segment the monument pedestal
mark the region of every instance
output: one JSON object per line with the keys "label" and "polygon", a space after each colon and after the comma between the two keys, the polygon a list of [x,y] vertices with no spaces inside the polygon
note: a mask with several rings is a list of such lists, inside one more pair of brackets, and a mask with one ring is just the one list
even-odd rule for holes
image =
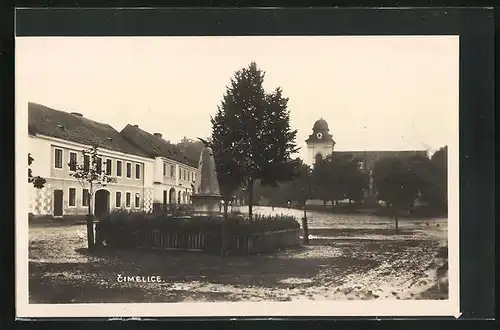
{"label": "monument pedestal", "polygon": [[194,213],[202,215],[209,215],[220,214],[220,209],[221,195],[193,195],[191,197],[193,209]]}
{"label": "monument pedestal", "polygon": [[210,147],[206,146],[201,152],[198,169],[198,173],[194,187],[194,192],[191,197],[194,214],[201,215],[220,215],[220,204],[222,199],[219,186],[216,170],[215,162],[212,150]]}

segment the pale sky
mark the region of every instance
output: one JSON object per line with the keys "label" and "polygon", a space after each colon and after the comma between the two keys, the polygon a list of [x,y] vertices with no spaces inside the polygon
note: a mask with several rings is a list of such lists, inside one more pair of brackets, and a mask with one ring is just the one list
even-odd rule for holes
{"label": "pale sky", "polygon": [[459,41],[457,36],[354,37],[350,36],[320,37],[190,37],[54,38],[26,37],[16,38],[16,107],[26,106],[27,102],[35,102],[60,110],[80,113],[93,120],[110,124],[119,131],[127,124],[136,124],[146,131],[162,133],[164,138],[176,142],[185,136],[191,138],[210,136],[210,115],[214,114],[233,73],[254,61],[266,74],[264,86],[270,92],[279,85],[290,100],[288,104],[291,114],[291,127],[298,130],[297,143],[303,149],[299,156],[305,157],[305,142],[315,121],[322,117],[327,121],[336,142],[336,150],[387,150],[434,149],[457,142],[456,122],[458,117]]}

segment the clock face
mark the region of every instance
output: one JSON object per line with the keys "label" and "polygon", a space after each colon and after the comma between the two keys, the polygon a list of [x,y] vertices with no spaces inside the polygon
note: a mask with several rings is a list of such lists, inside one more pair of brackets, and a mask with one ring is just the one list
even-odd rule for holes
{"label": "clock face", "polygon": [[322,133],[317,133],[317,137],[318,139],[322,139]]}

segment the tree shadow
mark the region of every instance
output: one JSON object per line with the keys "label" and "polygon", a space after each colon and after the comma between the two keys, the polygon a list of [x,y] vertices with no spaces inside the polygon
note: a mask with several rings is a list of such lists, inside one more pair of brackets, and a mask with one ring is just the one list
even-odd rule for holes
{"label": "tree shadow", "polygon": [[[385,240],[376,242],[350,240],[353,242],[339,244],[333,240],[329,247],[301,246],[274,254],[247,256],[231,256],[223,258],[219,256],[196,252],[150,250],[146,251],[134,250],[119,250],[106,248],[89,251],[85,248],[76,249],[77,253],[93,257],[90,262],[55,262],[51,263],[31,261],[29,265],[29,286],[33,299],[59,303],[73,300],[85,302],[128,302],[181,301],[185,299],[196,299],[208,301],[227,301],[253,298],[251,293],[238,293],[237,297],[229,292],[222,293],[218,291],[212,294],[187,290],[173,290],[179,292],[167,295],[166,291],[173,291],[163,286],[124,286],[117,282],[117,276],[160,276],[166,284],[176,283],[180,285],[196,282],[218,285],[224,290],[223,285],[245,288],[255,288],[279,289],[284,288],[299,289],[317,286],[335,287],[345,282],[346,276],[352,274],[362,274],[380,266],[382,262],[392,264],[391,272],[411,271],[413,266],[419,269],[418,261],[411,261],[411,255],[435,251],[435,241],[412,240],[402,241]],[[440,256],[448,251],[445,247],[439,250]]]}
{"label": "tree shadow", "polygon": [[[131,252],[126,255],[101,255],[102,259],[89,263],[47,263],[31,262],[29,267],[30,273],[30,282],[35,283],[44,277],[49,276],[56,282],[76,281],[81,284],[94,283],[98,278],[107,282],[116,281],[118,274],[125,276],[160,276],[166,283],[198,281],[224,285],[241,286],[255,286],[271,288],[281,288],[306,287],[318,285],[318,281],[336,282],[340,280],[346,274],[358,271],[367,271],[379,265],[379,261],[368,259],[340,256],[316,258],[279,258],[275,256],[219,257],[206,255],[201,253],[187,253],[179,252],[169,253],[139,254]],[[290,284],[285,281],[290,278],[306,279],[304,283]],[[326,276],[317,276],[323,272]]]}
{"label": "tree shadow", "polygon": [[[55,286],[49,283],[30,286],[30,292],[29,303],[34,304],[40,303],[59,304],[84,303],[172,303],[189,301],[204,302],[233,302],[258,298],[256,295],[250,293],[240,294],[242,293],[235,294],[231,292],[210,291],[200,292],[194,292],[191,290],[160,290],[156,292],[148,292],[138,287],[132,287],[122,288],[118,287],[103,289],[99,287],[83,285],[77,286],[70,284],[59,284]],[[275,300],[284,300],[278,298]]]}

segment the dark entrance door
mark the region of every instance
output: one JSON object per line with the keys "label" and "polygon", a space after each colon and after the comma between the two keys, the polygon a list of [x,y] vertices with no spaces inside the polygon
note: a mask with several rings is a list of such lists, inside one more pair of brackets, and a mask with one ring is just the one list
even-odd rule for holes
{"label": "dark entrance door", "polygon": [[174,204],[176,203],[175,198],[175,189],[173,188],[171,188],[169,192],[169,200],[170,204]]}
{"label": "dark entrance door", "polygon": [[54,190],[54,206],[53,215],[56,216],[62,216],[63,214],[63,190]]}
{"label": "dark entrance door", "polygon": [[169,204],[171,209],[173,208],[176,203],[175,197],[176,199],[175,189],[173,188],[172,187],[169,191]]}
{"label": "dark entrance door", "polygon": [[104,214],[109,213],[109,192],[105,190],[101,189],[102,190],[98,190],[95,194],[95,206],[94,213],[97,218],[101,218]]}

